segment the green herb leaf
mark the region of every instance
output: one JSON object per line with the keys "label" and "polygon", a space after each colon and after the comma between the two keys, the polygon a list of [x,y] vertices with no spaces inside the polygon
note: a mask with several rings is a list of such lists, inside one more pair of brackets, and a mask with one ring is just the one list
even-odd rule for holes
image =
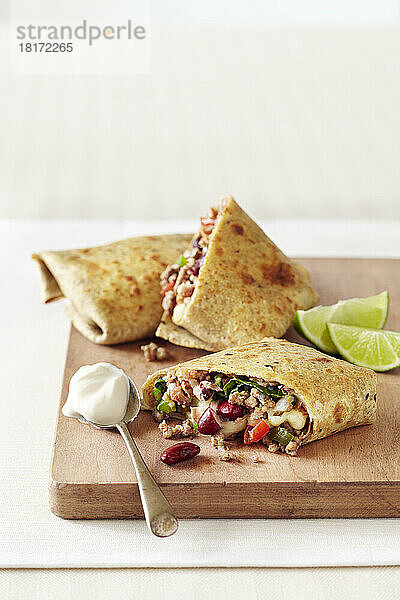
{"label": "green herb leaf", "polygon": [[187,264],[188,260],[182,255],[180,255],[177,261],[178,266],[181,267],[185,266]]}
{"label": "green herb leaf", "polygon": [[228,381],[224,387],[224,392],[227,399],[232,391],[238,391],[244,387],[249,387],[257,389],[267,396],[276,399],[283,397],[284,393],[281,389],[276,386],[270,386],[266,387],[256,382],[246,380],[239,378],[233,378]]}

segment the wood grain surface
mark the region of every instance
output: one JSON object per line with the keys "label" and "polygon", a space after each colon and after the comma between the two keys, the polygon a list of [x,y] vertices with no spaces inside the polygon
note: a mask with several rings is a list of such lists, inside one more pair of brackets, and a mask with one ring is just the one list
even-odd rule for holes
{"label": "wood grain surface", "polygon": [[[156,424],[149,413],[143,411],[129,427],[151,471],[175,509],[178,517],[272,517],[276,518],[349,517],[400,517],[400,368],[389,373],[378,375],[378,419],[375,425],[354,428],[301,448],[298,458],[268,453],[263,445],[248,447],[236,442],[231,445],[236,459],[231,462],[220,462],[206,437],[197,436],[195,441],[201,446],[201,453],[196,459],[170,467],[162,463],[159,458],[161,451],[175,442],[161,438]],[[203,352],[162,343],[171,351],[171,362],[146,363],[140,350],[143,342],[112,346],[100,346],[87,341],[72,327],[67,357],[53,451],[49,491],[50,507],[55,514],[64,518],[142,518],[143,514],[133,468],[122,439],[117,432],[97,430],[62,415],[61,408],[66,399],[70,377],[82,365],[102,361],[112,362],[126,371],[140,387],[148,374],[162,367],[200,356]],[[300,259],[310,271],[313,282],[324,304],[351,297],[373,295],[388,288],[391,301],[387,329],[400,330],[400,261],[372,259],[314,259]],[[306,343],[292,328],[285,336],[291,341]],[[251,460],[251,455],[257,455],[258,463]]]}

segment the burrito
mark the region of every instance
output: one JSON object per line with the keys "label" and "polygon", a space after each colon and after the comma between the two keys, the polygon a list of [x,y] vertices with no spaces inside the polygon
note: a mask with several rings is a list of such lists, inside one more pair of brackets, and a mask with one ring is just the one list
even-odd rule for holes
{"label": "burrito", "polygon": [[179,345],[214,351],[260,339],[266,336],[281,337],[289,327],[297,309],[307,309],[317,304],[318,296],[312,287],[309,274],[300,264],[284,255],[259,227],[238,205],[232,197],[226,197],[201,220],[200,230],[178,262],[167,267],[162,276],[163,316],[155,335]]}
{"label": "burrito", "polygon": [[170,437],[202,434],[227,439],[237,436],[242,437],[245,444],[264,443],[269,451],[296,455],[300,446],[331,435],[351,427],[373,423],[376,417],[376,373],[324,354],[312,348],[273,338],[266,339],[201,357],[152,374],[143,385],[143,408],[152,409],[164,437]]}
{"label": "burrito", "polygon": [[176,259],[190,241],[192,235],[163,235],[131,238],[101,246],[76,250],[58,251],[45,251],[31,256],[38,262],[41,285],[42,299],[46,303],[65,297],[71,300],[67,310],[75,327],[88,339],[99,344],[114,344],[136,340],[154,334],[162,313],[159,286],[160,275],[167,265]]}

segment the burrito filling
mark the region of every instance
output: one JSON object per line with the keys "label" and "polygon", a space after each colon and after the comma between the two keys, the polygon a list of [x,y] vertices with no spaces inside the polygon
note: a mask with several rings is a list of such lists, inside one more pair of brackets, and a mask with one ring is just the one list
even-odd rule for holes
{"label": "burrito filling", "polygon": [[153,394],[155,403],[154,416],[158,422],[162,435],[167,438],[177,436],[183,437],[198,433],[226,439],[242,437],[245,444],[262,442],[270,452],[281,452],[294,456],[308,434],[310,423],[307,411],[294,391],[277,382],[265,381],[261,379],[188,369],[182,366],[174,373],[169,373],[156,381],[153,388]]}
{"label": "burrito filling", "polygon": [[186,251],[178,259],[176,263],[167,267],[161,276],[161,284],[162,306],[170,315],[174,314],[175,319],[179,319],[182,315],[194,292],[198,279],[200,270],[205,261],[208,247],[215,225],[222,210],[222,205],[217,208],[211,208],[205,216],[200,219],[201,225],[199,234],[194,240],[190,249]]}

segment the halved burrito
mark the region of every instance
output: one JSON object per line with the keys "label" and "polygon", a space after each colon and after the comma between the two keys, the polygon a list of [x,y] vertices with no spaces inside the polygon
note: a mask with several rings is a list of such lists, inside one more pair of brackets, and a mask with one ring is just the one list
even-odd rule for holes
{"label": "halved burrito", "polygon": [[76,328],[91,341],[101,344],[113,344],[136,340],[154,334],[162,313],[159,289],[159,279],[162,272],[168,264],[175,260],[188,244],[192,236],[176,234],[178,235],[151,236],[131,238],[105,245],[90,248],[62,251],[45,251],[31,256],[39,263],[42,299],[46,303],[65,297],[72,302],[67,310]]}
{"label": "halved burrito", "polygon": [[308,309],[316,304],[318,297],[312,286],[309,274],[300,264],[284,255],[249,216],[245,213],[231,197],[226,197],[202,219],[199,231],[178,263],[171,264],[162,275],[163,316],[156,335],[179,345],[214,351],[270,336],[281,337],[289,327],[297,309]]}
{"label": "halved burrito", "polygon": [[242,437],[245,444],[263,442],[269,451],[295,455],[300,446],[328,436],[351,427],[374,423],[376,416],[376,373],[324,354],[312,348],[273,338],[266,339],[205,356],[152,374],[143,385],[143,408],[152,410],[164,437],[184,436],[199,433],[226,439],[236,436]]}

